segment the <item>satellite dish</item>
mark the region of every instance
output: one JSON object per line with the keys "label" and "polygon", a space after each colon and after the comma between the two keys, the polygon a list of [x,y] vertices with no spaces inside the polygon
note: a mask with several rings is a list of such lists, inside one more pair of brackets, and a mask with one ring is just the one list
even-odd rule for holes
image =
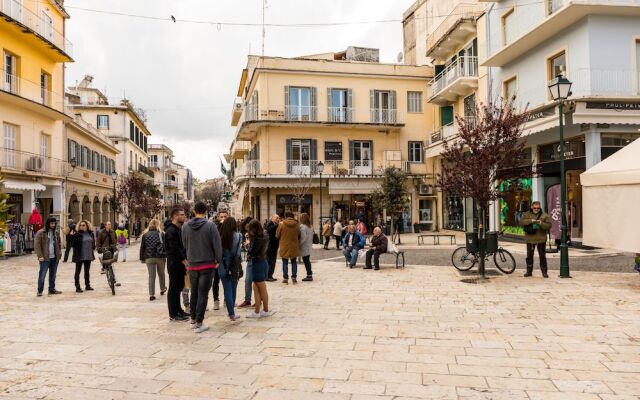
{"label": "satellite dish", "polygon": [[397,56],[397,61],[398,63],[402,63],[403,61],[403,52],[399,52]]}

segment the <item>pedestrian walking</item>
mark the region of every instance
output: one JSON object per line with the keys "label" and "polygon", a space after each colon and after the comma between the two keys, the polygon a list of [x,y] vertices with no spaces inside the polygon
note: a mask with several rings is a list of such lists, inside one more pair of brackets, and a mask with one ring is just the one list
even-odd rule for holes
{"label": "pedestrian walking", "polygon": [[160,295],[164,295],[167,290],[165,282],[165,271],[166,257],[164,232],[162,230],[159,219],[152,219],[142,236],[140,248],[140,261],[146,264],[148,270],[149,300],[154,302],[155,298],[155,287],[156,275],[158,276],[160,287]]}
{"label": "pedestrian walking", "polygon": [[309,214],[305,213],[301,213],[299,218],[300,220],[300,234],[299,253],[302,258],[306,271],[306,277],[301,280],[307,282],[313,281],[312,265],[310,259],[312,250],[313,238],[314,234]]}
{"label": "pedestrian walking", "polygon": [[[214,303],[214,310],[220,310],[220,281],[219,270],[215,268],[212,286],[212,291]],[[215,223],[219,233],[222,225],[227,217],[228,219],[228,214],[226,210],[222,209],[217,213],[216,217],[211,221]]]}
{"label": "pedestrian walking", "polygon": [[182,227],[182,240],[187,256],[187,269],[192,287],[190,300],[191,308],[191,323],[195,333],[201,333],[209,329],[204,323],[204,318],[208,300],[208,294],[211,289],[213,278],[214,270],[217,269],[222,258],[222,250],[219,232],[215,224],[207,220],[207,207],[204,202],[200,201],[194,205],[195,217]]}
{"label": "pedestrian walking", "polygon": [[324,238],[324,249],[328,251],[328,248],[331,236],[331,223],[329,219],[326,219],[323,225],[322,231],[322,235]]}
{"label": "pedestrian walking", "polygon": [[279,240],[279,254],[282,259],[283,271],[283,283],[288,284],[288,280],[289,276],[288,271],[288,263],[291,262],[292,272],[291,276],[293,284],[297,284],[297,258],[299,255],[300,229],[298,221],[295,220],[292,212],[289,211],[285,213],[285,218],[277,228],[276,235]]}
{"label": "pedestrian walking", "polygon": [[139,239],[142,232],[142,227],[141,222],[138,218],[135,223],[134,221],[133,228],[133,233],[136,240]]}
{"label": "pedestrian walking", "polygon": [[272,282],[278,280],[274,276],[278,252],[279,244],[279,240],[276,234],[279,225],[280,219],[278,214],[274,214],[271,218],[267,223],[265,227],[269,239],[268,243],[267,256],[269,268],[268,269],[268,274],[267,281]]}
{"label": "pedestrian walking", "polygon": [[185,213],[184,208],[178,206],[174,206],[171,211],[170,218],[165,224],[165,252],[167,259],[167,265],[169,280],[169,284],[167,294],[167,302],[170,321],[185,321],[189,319],[189,315],[182,308],[180,304],[180,295],[185,286],[187,258],[185,249],[183,245],[181,230],[185,220]]}
{"label": "pedestrian walking", "polygon": [[357,231],[355,226],[353,223],[349,223],[347,230],[347,233],[343,240],[343,254],[350,268],[353,268],[356,264],[359,253],[359,251],[363,249],[365,245],[365,238],[361,233]]}
{"label": "pedestrian walking", "polygon": [[56,290],[56,275],[58,263],[62,256],[60,235],[57,231],[57,221],[54,217],[49,217],[46,222],[43,228],[38,231],[35,237],[34,246],[39,263],[39,271],[37,289],[37,296],[42,296],[46,276],[48,271],[49,276],[48,283],[48,294],[51,295],[61,294],[61,291]]}
{"label": "pedestrian walking", "polygon": [[120,224],[118,228],[115,232],[118,243],[120,247],[120,254],[121,252],[123,258],[123,262],[126,262],[126,255],[127,241],[129,237],[129,234],[127,229],[125,225],[124,224]]}
{"label": "pedestrian walking", "polygon": [[236,262],[240,260],[241,256],[241,248],[243,240],[242,236],[237,230],[237,223],[235,219],[231,217],[226,217],[221,225],[220,231],[221,241],[223,252],[222,261],[218,269],[219,274],[223,289],[225,303],[230,321],[237,321],[237,317],[234,310],[236,299],[237,288],[239,276],[235,275]]}
{"label": "pedestrian walking", "polygon": [[[114,247],[117,247],[117,239],[115,233],[112,228],[111,221],[104,222],[104,228],[99,232],[96,246],[99,253],[104,249],[108,249],[115,250]],[[104,274],[106,268],[102,267],[101,273]]]}
{"label": "pedestrian walking", "polygon": [[[66,245],[65,248],[65,252],[63,260],[64,263],[68,262],[69,255],[71,251],[72,247],[72,235],[75,234],[76,225],[73,219],[69,219],[67,226],[63,229],[63,233],[65,236],[65,241]],[[73,256],[72,259],[73,261]]]}
{"label": "pedestrian walking", "polygon": [[380,254],[387,253],[388,242],[388,238],[385,236],[380,227],[375,227],[372,234],[370,248],[367,250],[366,255],[365,269],[371,269],[372,267],[371,259],[373,255],[373,263],[375,270],[380,270],[379,261]]}
{"label": "pedestrian walking", "polygon": [[[253,286],[253,273],[251,268],[247,265],[245,277],[245,300],[237,308],[244,308],[251,307],[252,303],[251,302]],[[240,222],[239,229],[244,240],[243,248],[246,251],[249,242],[248,239],[248,233],[247,228],[252,219],[251,217],[247,217]]]}
{"label": "pedestrian walking", "polygon": [[344,229],[342,224],[340,220],[337,220],[333,228],[333,234],[335,239],[336,245],[336,250],[340,250],[341,248],[340,246],[342,242],[342,238]]}
{"label": "pedestrian walking", "polygon": [[258,318],[271,316],[272,312],[269,308],[269,300],[266,282],[268,270],[268,264],[266,258],[266,254],[268,246],[268,239],[263,228],[258,220],[253,219],[248,226],[248,236],[249,242],[247,254],[248,261],[248,265],[247,269],[252,268],[253,291],[255,300],[254,312],[248,314],[246,318]]}
{"label": "pedestrian walking", "polygon": [[537,249],[540,261],[540,269],[544,278],[548,278],[546,254],[546,248],[547,234],[551,227],[551,223],[548,214],[544,213],[541,208],[541,203],[538,201],[533,201],[531,210],[523,214],[520,223],[524,230],[525,234],[526,247],[527,251],[526,262],[526,269],[525,277],[531,277],[533,272],[534,254]]}
{"label": "pedestrian walking", "polygon": [[77,223],[77,230],[71,235],[71,239],[67,244],[73,247],[73,253],[72,260],[75,264],[74,282],[77,294],[83,292],[80,285],[80,272],[84,266],[84,274],[85,290],[90,291],[95,290],[91,287],[90,280],[90,267],[92,262],[95,258],[94,252],[96,248],[95,241],[90,223],[85,220],[83,220]]}

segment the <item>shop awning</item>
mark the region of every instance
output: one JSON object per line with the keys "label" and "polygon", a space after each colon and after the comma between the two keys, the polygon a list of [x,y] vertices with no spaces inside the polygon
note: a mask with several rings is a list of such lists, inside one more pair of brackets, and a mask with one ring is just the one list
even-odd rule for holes
{"label": "shop awning", "polygon": [[45,191],[46,187],[41,184],[36,182],[22,181],[8,180],[8,179],[3,182],[4,187],[8,189],[21,190],[28,190]]}
{"label": "shop awning", "polygon": [[380,185],[378,180],[367,179],[365,180],[329,180],[329,195],[338,194],[369,194],[378,189]]}

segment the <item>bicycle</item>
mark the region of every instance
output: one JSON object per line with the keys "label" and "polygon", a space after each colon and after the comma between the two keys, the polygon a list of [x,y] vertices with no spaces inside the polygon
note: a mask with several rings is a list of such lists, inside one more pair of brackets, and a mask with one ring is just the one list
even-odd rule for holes
{"label": "bicycle", "polygon": [[117,261],[118,253],[117,246],[111,246],[111,248],[102,248],[98,249],[99,256],[99,260],[106,274],[107,282],[110,288],[113,296],[115,295],[116,279],[113,267],[113,264]]}
{"label": "bicycle", "polygon": [[[512,254],[502,247],[499,247],[494,253],[485,253],[485,259],[487,262],[492,255],[494,264],[502,273],[509,274],[514,272],[516,268],[516,264],[515,259]],[[478,260],[478,252],[471,252],[464,246],[455,249],[451,257],[453,266],[460,271],[467,271],[474,267]],[[503,231],[499,233],[502,235]]]}

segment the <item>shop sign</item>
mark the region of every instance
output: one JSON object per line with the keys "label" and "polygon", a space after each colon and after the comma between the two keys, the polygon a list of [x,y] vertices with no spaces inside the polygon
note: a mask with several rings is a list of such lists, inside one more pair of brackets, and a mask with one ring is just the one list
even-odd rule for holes
{"label": "shop sign", "polygon": [[640,111],[640,103],[620,102],[586,102],[586,109],[596,109],[617,110],[633,110]]}
{"label": "shop sign", "polygon": [[[550,144],[539,146],[540,162],[551,162],[560,160],[560,148],[559,143]],[[583,157],[585,156],[585,143],[580,140],[576,141],[571,141],[565,142],[565,150],[564,155],[565,159],[569,159]]]}
{"label": "shop sign", "polygon": [[552,226],[550,232],[554,239],[557,239],[561,237],[561,220],[562,216],[561,203],[561,187],[559,183],[548,188],[547,193],[547,202],[549,214],[551,221]]}
{"label": "shop sign", "polygon": [[343,161],[343,142],[325,141],[324,144],[325,157],[325,161]]}
{"label": "shop sign", "polygon": [[534,120],[551,116],[555,114],[555,106],[539,110],[529,112],[527,115],[526,122],[530,122]]}
{"label": "shop sign", "polygon": [[[299,202],[297,197],[292,195],[278,195],[276,201],[280,204],[298,204]],[[312,196],[310,195],[304,195],[300,202],[302,204],[311,204],[312,202]]]}

